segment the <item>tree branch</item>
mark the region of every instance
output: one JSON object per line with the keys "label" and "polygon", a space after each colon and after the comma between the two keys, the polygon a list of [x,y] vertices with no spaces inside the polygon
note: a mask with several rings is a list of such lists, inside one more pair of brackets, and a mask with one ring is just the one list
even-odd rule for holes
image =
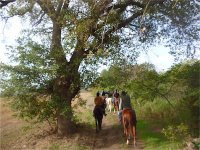
{"label": "tree branch", "polygon": [[36,1],[40,6],[42,9],[52,20],[56,20],[57,16],[56,18],[56,12],[54,8],[52,3],[50,2],[52,1],[46,0],[42,1],[40,0],[36,0]]}
{"label": "tree branch", "polygon": [[63,5],[63,1],[65,0],[61,0],[58,5],[56,10],[57,16],[59,14]]}
{"label": "tree branch", "polygon": [[142,82],[142,85],[152,91],[164,98],[174,110],[175,108],[166,96],[167,95],[165,95],[161,93],[157,90],[155,90],[146,85]]}
{"label": "tree branch", "polygon": [[107,43],[108,39],[109,39],[109,35],[114,32],[124,27],[130,23],[132,22],[130,21],[132,21],[136,18],[142,15],[143,13],[143,11],[140,11],[134,14],[130,17],[122,21],[116,26],[107,31],[104,35],[104,39],[102,41],[103,43]]}
{"label": "tree branch", "polygon": [[103,23],[100,25],[96,25],[96,27],[93,27],[92,30],[94,32],[90,33],[95,37],[97,38],[98,42],[97,42],[99,46],[98,47],[96,43],[95,45],[96,45],[95,47],[92,43],[91,46],[87,51],[88,54],[90,49],[93,53],[97,52],[98,49],[100,45],[107,43],[108,43],[109,39],[110,39],[110,35],[116,31],[128,25],[135,19],[140,16],[142,16],[146,7],[146,6],[151,7],[157,4],[163,4],[164,1],[167,1],[165,0],[152,0],[147,3],[143,3],[137,2],[130,0],[128,0],[123,3],[119,3],[114,5],[108,5],[106,9],[105,7],[105,12],[107,12],[106,16],[107,15],[109,15],[109,12],[113,9],[119,9],[118,11],[120,12],[125,10],[127,6],[131,6],[132,5],[136,6],[140,8],[142,8],[143,9],[138,11],[133,14],[128,18],[119,22],[116,26],[114,26],[111,28],[101,36],[97,35],[99,34],[95,32],[107,24]]}
{"label": "tree branch", "polygon": [[12,2],[15,2],[17,0],[9,0],[3,1],[5,0],[0,0],[0,8],[1,8],[7,5]]}
{"label": "tree branch", "polygon": [[[105,11],[108,12],[112,9],[115,9],[113,10],[118,9],[123,9],[127,7],[128,6],[136,6],[143,9],[144,8],[145,8],[147,4],[146,3],[142,3],[131,0],[126,0],[125,2],[116,4],[114,5],[109,5],[106,9]],[[163,4],[164,1],[167,1],[165,0],[149,0],[148,5],[151,6],[155,5],[156,4]]]}
{"label": "tree branch", "polygon": [[107,12],[111,10],[112,9],[123,9],[130,5],[132,5],[133,7],[133,5],[138,7],[141,8],[145,8],[145,4],[139,3],[141,2],[136,2],[132,0],[127,0],[129,1],[126,1],[122,3],[120,3],[113,5],[108,6],[105,11]]}

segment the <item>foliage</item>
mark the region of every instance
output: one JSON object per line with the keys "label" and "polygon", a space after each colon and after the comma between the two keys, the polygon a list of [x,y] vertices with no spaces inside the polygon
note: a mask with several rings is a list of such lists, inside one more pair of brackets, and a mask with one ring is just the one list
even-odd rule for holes
{"label": "foliage", "polygon": [[112,65],[109,69],[107,72],[107,70],[103,70],[99,78],[98,79],[96,84],[99,84],[100,87],[104,89],[112,90],[113,92],[116,89],[122,89],[126,83],[128,78],[129,78],[130,74],[131,73],[127,71],[128,69],[129,68],[124,68],[121,66],[116,65]]}
{"label": "foliage", "polygon": [[155,131],[155,130],[152,126],[156,124],[156,125],[159,124],[155,121],[151,122],[149,122],[146,120],[138,120],[137,129],[139,133],[140,131],[140,136],[145,145],[144,148],[145,149],[151,149],[162,150],[175,149],[183,149],[183,144],[179,141],[168,142],[165,136],[157,131]]}
{"label": "foliage", "polygon": [[187,140],[189,137],[189,131],[188,126],[182,123],[181,124],[177,126],[173,126],[171,125],[166,128],[163,129],[162,132],[169,140],[173,142],[179,140]]}
{"label": "foliage", "polygon": [[[199,118],[198,120],[200,106],[199,108],[200,98],[199,99],[200,91],[199,89],[200,85],[200,77],[199,79],[200,72],[199,68],[200,62],[199,60],[196,60],[181,64],[180,64],[172,68],[167,74],[169,73],[169,77],[173,82],[177,82],[178,86],[181,87],[182,87],[182,96],[180,97],[181,101],[181,108],[183,112],[187,110],[189,110],[189,112],[187,112],[191,115],[184,121],[187,121],[187,125],[188,123],[193,130],[194,130],[198,129],[199,123]],[[180,92],[178,91],[176,90],[176,92]]]}
{"label": "foliage", "polygon": [[[141,118],[149,120],[155,120],[160,122],[163,126],[170,124],[177,126],[183,122],[188,128],[188,132],[193,136],[198,136],[199,122],[199,94],[200,96],[199,89],[199,81],[200,69],[199,71],[200,61],[198,60],[191,60],[186,62],[178,64],[174,66],[169,70],[167,72],[159,73],[149,64],[133,65],[127,65],[118,67],[116,71],[118,73],[113,73],[112,67],[109,70],[102,72],[100,79],[98,83],[99,88],[103,87],[104,89],[108,88],[116,87],[116,83],[118,83],[117,87],[122,90],[122,89],[128,91],[132,99],[132,103],[138,114]],[[119,78],[120,71],[123,72]]]}
{"label": "foliage", "polygon": [[[16,108],[26,117],[37,117],[42,119],[54,116],[57,121],[59,133],[70,132],[70,123],[73,119],[73,111],[71,107],[71,101],[79,92],[81,87],[86,87],[93,82],[98,74],[96,65],[113,60],[117,62],[125,60],[129,63],[135,61],[141,50],[147,50],[149,46],[162,41],[163,38],[169,41],[178,42],[174,45],[188,44],[192,45],[199,39],[198,32],[198,25],[192,22],[196,20],[198,12],[199,5],[195,0],[174,2],[169,0],[134,1],[130,0],[124,1],[117,0],[117,1],[104,0],[100,1],[92,0],[87,1],[83,0],[78,1],[74,0],[54,0],[50,1],[34,0],[20,0],[12,3],[7,7],[3,7],[0,11],[3,19],[15,16],[20,16],[23,21],[28,21],[32,26],[24,30],[17,42],[17,47],[10,47],[13,64],[1,64],[2,79],[1,86],[4,94],[8,96],[15,96],[16,100]],[[113,81],[118,80],[119,88],[125,88],[127,85],[134,86],[134,84],[128,83],[125,77],[131,75],[132,72],[123,70],[118,72],[118,66],[113,67],[113,73],[118,75]],[[151,100],[155,96],[151,93],[159,91],[156,84],[151,91],[144,86],[154,86],[153,82],[138,80],[138,87],[143,87],[146,93],[143,93],[143,100],[149,95]],[[158,75],[154,70],[144,70],[149,73],[144,75],[148,78],[155,79]],[[47,100],[39,99],[44,95],[50,98]],[[179,39],[185,36],[184,41]],[[191,50],[188,45],[186,50]]]}

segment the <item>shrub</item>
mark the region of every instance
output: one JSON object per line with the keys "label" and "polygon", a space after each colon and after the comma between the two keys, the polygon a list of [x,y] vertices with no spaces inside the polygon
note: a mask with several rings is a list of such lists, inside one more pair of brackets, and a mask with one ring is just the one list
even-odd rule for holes
{"label": "shrub", "polygon": [[189,134],[189,130],[188,126],[182,123],[176,126],[177,125],[170,125],[166,128],[163,128],[162,132],[165,136],[168,139],[172,142],[174,142],[180,140],[184,140],[188,139],[190,135]]}

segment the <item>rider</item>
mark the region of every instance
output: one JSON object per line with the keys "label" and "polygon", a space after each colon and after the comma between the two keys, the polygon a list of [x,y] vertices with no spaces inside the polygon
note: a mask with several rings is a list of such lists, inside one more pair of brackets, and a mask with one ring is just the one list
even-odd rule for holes
{"label": "rider", "polygon": [[[122,122],[122,110],[125,109],[130,109],[134,112],[133,113],[135,116],[135,112],[133,108],[132,110],[131,100],[130,101],[130,96],[128,95],[127,94],[125,91],[122,91],[121,96],[121,98],[119,106],[119,111],[120,109],[118,116],[119,114],[119,121]],[[136,119],[136,116],[135,117]]]}
{"label": "rider", "polygon": [[113,95],[112,103],[114,104],[115,99],[118,98],[119,98],[119,94],[117,90],[118,89],[116,89]]}
{"label": "rider", "polygon": [[106,92],[103,90],[101,95],[104,96],[105,96]]}
{"label": "rider", "polygon": [[105,117],[107,114],[105,112],[104,103],[104,99],[101,97],[99,92],[98,91],[94,100],[95,105],[95,109],[96,107],[100,107]]}
{"label": "rider", "polygon": [[119,97],[119,92],[118,94],[117,88],[114,93],[114,97],[117,98]]}
{"label": "rider", "polygon": [[[104,111],[105,113],[106,105],[107,105],[106,102],[106,94],[107,94],[103,89],[101,96],[102,94],[103,102],[103,103],[101,107],[105,110]],[[108,114],[104,113],[105,116]]]}

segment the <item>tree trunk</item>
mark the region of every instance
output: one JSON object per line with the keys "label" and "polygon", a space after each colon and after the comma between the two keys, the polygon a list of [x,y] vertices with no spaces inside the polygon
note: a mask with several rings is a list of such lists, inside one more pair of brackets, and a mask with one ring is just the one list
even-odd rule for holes
{"label": "tree trunk", "polygon": [[58,135],[65,136],[71,135],[74,131],[74,124],[71,120],[71,116],[70,118],[62,115],[60,115],[62,114],[58,115],[57,120],[57,131]]}
{"label": "tree trunk", "polygon": [[54,86],[53,101],[54,101],[56,105],[56,109],[57,125],[57,133],[62,136],[71,134],[72,123],[71,122],[72,114],[71,101],[68,97],[67,90],[68,88],[64,79],[65,78],[59,77],[55,81]]}
{"label": "tree trunk", "polygon": [[78,70],[82,60],[87,56],[83,55],[85,49],[82,49],[81,44],[82,43],[78,42],[75,50],[73,53],[71,58],[69,62],[67,62],[63,48],[61,44],[61,25],[54,21],[53,24],[52,44],[51,53],[52,59],[53,57],[56,62],[56,63],[59,67],[57,70],[57,76],[54,82],[53,87],[53,94],[54,98],[53,98],[57,105],[57,112],[56,110],[57,118],[57,133],[60,135],[67,135],[71,134],[74,130],[74,122],[72,121],[73,113],[71,105],[72,100],[80,90],[80,75]]}
{"label": "tree trunk", "polygon": [[57,119],[57,131],[58,135],[64,136],[71,135],[74,131],[74,123],[72,122],[72,118],[73,114],[71,110],[72,110],[71,103],[71,101],[67,101],[67,104],[65,103],[66,104],[68,109],[67,114],[63,115],[63,113],[61,112],[58,114]]}
{"label": "tree trunk", "polygon": [[79,77],[79,73],[77,72],[73,72],[73,76],[72,78],[71,74],[64,74],[59,77],[55,80],[54,87],[54,98],[53,98],[57,105],[57,109],[56,107],[57,113],[56,111],[57,117],[57,133],[62,136],[66,136],[72,134],[75,130],[74,126],[75,124],[73,121],[73,113],[71,103],[72,100],[80,90],[80,82],[76,82],[80,79]]}

